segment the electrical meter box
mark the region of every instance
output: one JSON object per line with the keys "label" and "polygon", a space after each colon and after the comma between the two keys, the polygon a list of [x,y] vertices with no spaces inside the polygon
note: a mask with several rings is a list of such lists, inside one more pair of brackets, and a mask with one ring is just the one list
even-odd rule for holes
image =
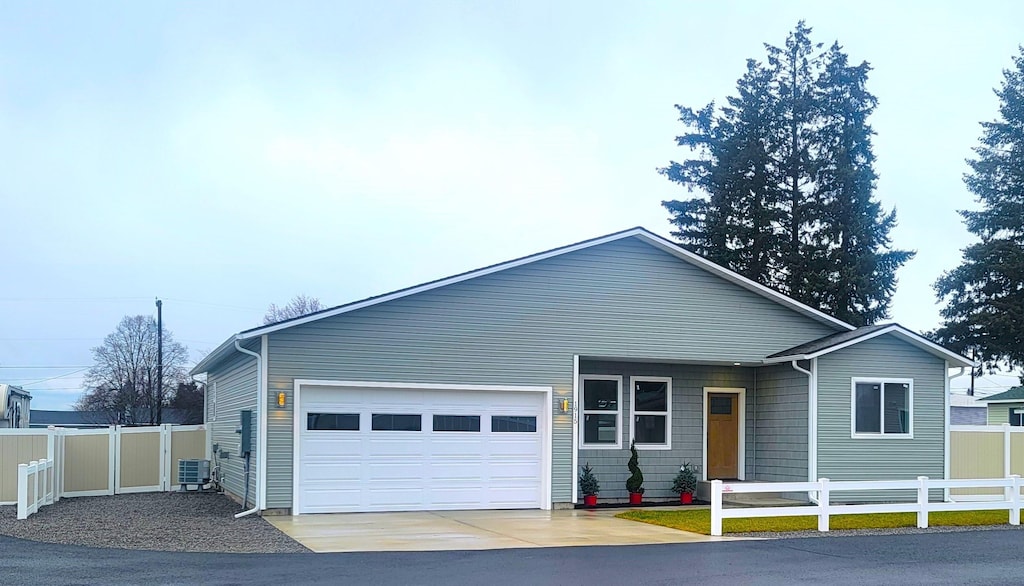
{"label": "electrical meter box", "polygon": [[252,410],[242,410],[240,413],[240,425],[238,430],[241,435],[240,439],[239,450],[240,456],[244,456],[251,453],[252,449]]}

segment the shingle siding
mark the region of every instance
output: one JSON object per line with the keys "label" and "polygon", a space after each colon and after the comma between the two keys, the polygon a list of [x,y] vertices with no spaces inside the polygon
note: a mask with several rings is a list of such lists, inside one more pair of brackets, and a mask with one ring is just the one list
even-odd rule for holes
{"label": "shingle siding", "polygon": [[[944,478],[944,401],[946,369],[944,361],[890,335],[884,335],[818,358],[818,463],[817,476],[838,480],[876,480],[913,479],[919,476]],[[853,377],[913,378],[913,438],[851,438],[852,382]],[[908,493],[875,491],[860,493],[833,493],[833,501],[872,501],[913,497]],[[935,491],[931,498],[941,498],[941,491]]]}
{"label": "shingle siding", "polygon": [[756,426],[755,479],[762,481],[808,481],[808,376],[793,369],[790,364],[759,368],[757,372],[757,383],[754,414]]}
{"label": "shingle siding", "polygon": [[[254,357],[236,353],[208,374],[207,385],[212,390],[215,386],[216,416],[214,420],[213,405],[209,403],[206,422],[210,433],[210,442],[218,446],[219,450],[227,453],[227,457],[217,457],[223,488],[240,499],[245,497],[244,467],[245,461],[239,453],[241,435],[235,432],[240,424],[240,411],[251,410],[253,414],[253,429],[249,493],[250,503],[254,502],[255,488],[256,452],[257,444],[255,436],[256,425],[255,416],[257,405],[257,365]],[[243,345],[248,349],[259,352],[259,340]]]}
{"label": "shingle siding", "polygon": [[[528,385],[553,386],[553,502],[570,502],[576,474],[572,467],[572,417],[555,407],[571,395],[573,355],[633,360],[705,362],[759,361],[768,354],[834,332],[833,328],[720,278],[638,240],[626,238],[268,334],[268,401],[274,403],[279,390],[289,395],[284,409],[272,407],[268,415],[268,508],[290,508],[292,485],[292,392],[295,378],[361,381]],[[609,479],[609,488],[620,482]]]}

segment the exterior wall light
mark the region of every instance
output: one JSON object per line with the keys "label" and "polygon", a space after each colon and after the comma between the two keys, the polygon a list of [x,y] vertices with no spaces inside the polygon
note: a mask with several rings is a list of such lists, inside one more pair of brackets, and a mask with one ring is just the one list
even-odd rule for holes
{"label": "exterior wall light", "polygon": [[286,402],[286,393],[284,392],[279,392],[277,396],[277,405],[279,408],[283,408],[285,406]]}
{"label": "exterior wall light", "polygon": [[561,409],[563,413],[568,413],[570,409],[570,402],[568,398],[563,398],[561,401]]}

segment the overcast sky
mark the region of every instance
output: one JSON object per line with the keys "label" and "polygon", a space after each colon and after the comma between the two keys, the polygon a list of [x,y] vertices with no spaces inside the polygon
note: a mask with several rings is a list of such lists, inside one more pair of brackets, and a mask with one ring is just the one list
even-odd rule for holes
{"label": "overcast sky", "polygon": [[[997,101],[992,92],[1024,37],[1024,2],[666,2],[662,3],[538,2],[20,2],[4,0],[0,14],[0,381],[24,384],[34,393],[34,408],[66,408],[76,399],[90,352],[125,314],[154,314],[154,297],[164,298],[165,324],[197,359],[233,333],[258,324],[267,306],[304,292],[334,305],[638,225],[667,236],[670,228],[660,201],[687,195],[654,169],[687,154],[672,141],[681,130],[673,104],[700,106],[731,94],[748,57],[763,57],[762,41],[780,44],[799,19],[807,19],[818,42],[841,41],[853,60],[873,64],[869,88],[881,102],[873,119],[880,201],[899,210],[894,244],[919,253],[900,273],[892,319],[919,331],[938,325],[938,307],[930,284],[955,265],[969,239],[955,211],[975,204],[960,180],[983,121],[995,117]],[[1002,390],[1016,379],[990,377],[978,383],[986,393]]]}

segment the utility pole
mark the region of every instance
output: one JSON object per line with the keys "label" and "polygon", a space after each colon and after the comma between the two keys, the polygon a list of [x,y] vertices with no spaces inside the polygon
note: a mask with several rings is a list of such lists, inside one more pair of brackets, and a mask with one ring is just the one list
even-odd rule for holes
{"label": "utility pole", "polygon": [[163,381],[162,332],[162,301],[158,298],[156,299],[158,334],[157,373],[156,411],[156,419],[155,423],[159,426],[162,422]]}

